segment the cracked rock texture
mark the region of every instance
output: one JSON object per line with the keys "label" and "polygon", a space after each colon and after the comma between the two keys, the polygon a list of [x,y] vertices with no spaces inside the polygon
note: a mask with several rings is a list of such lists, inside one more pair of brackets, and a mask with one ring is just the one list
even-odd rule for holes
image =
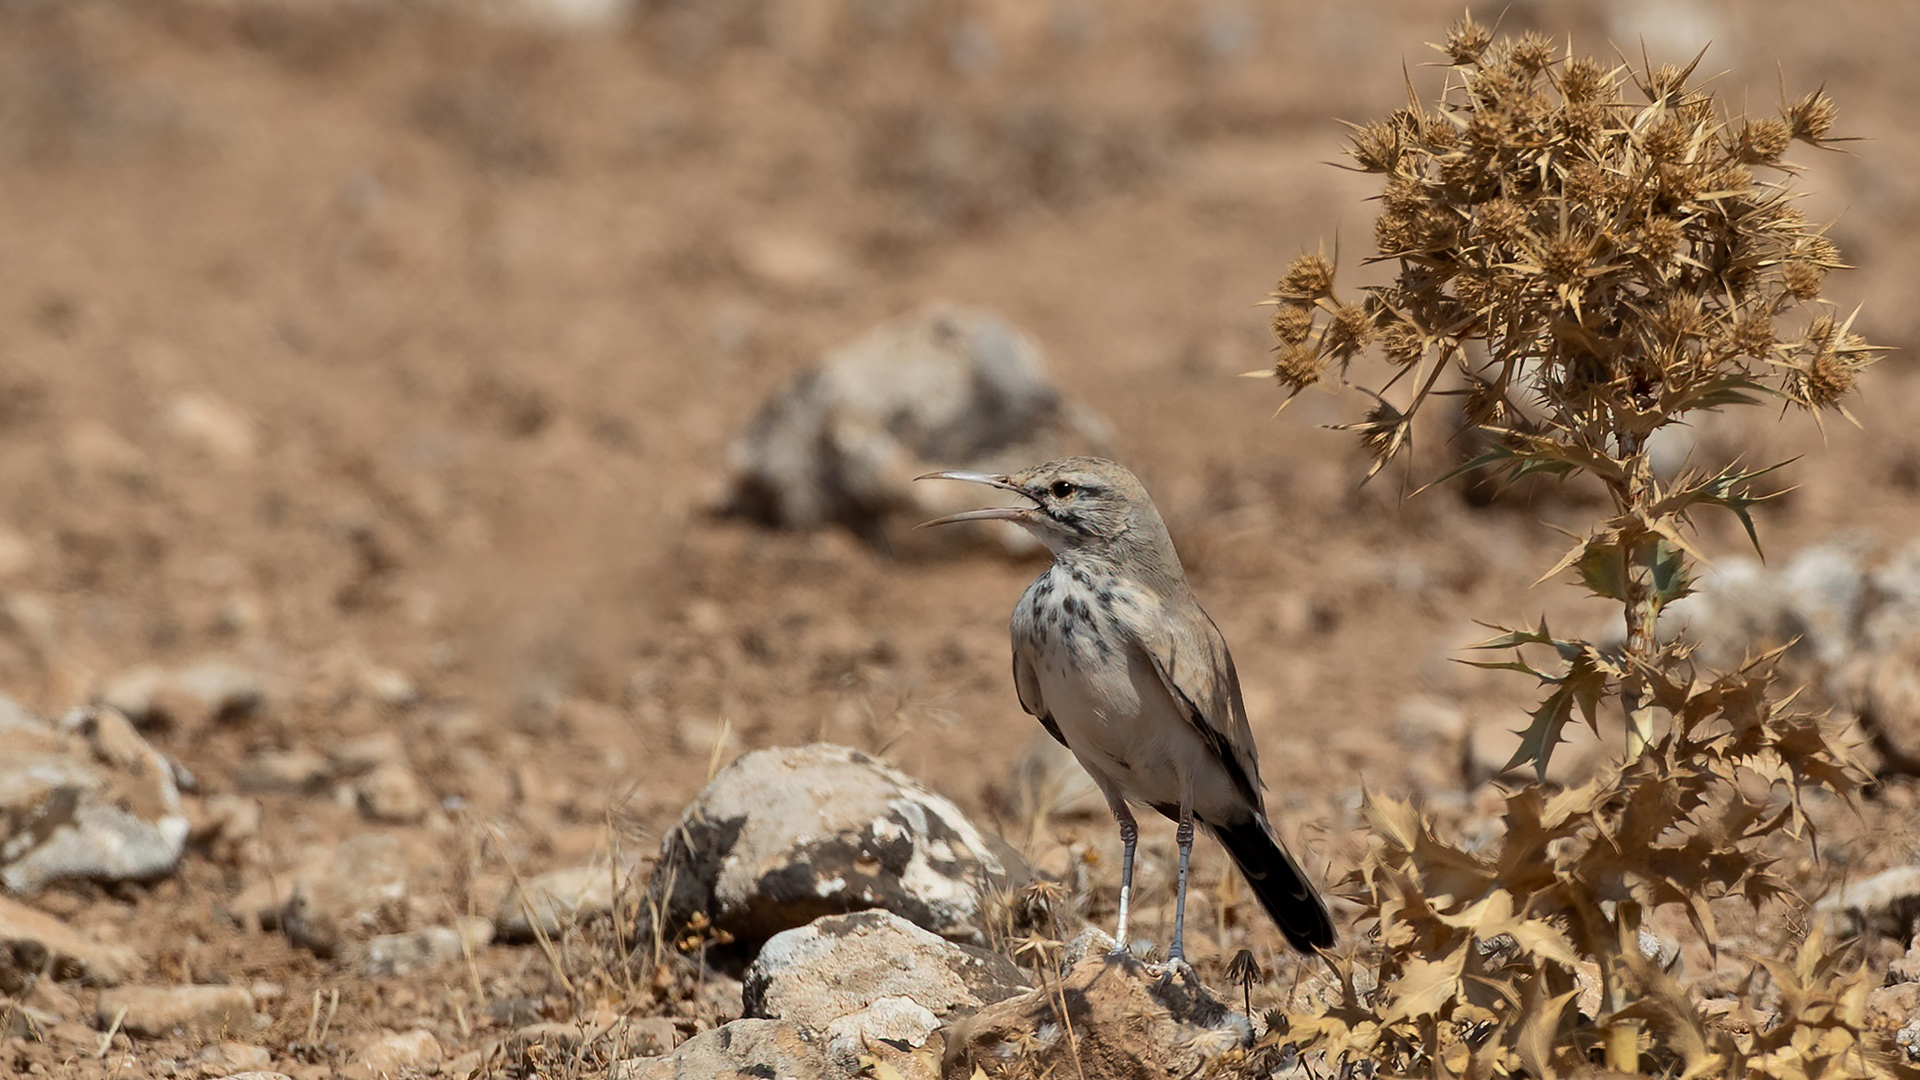
{"label": "cracked rock texture", "polygon": [[1028,871],[1020,857],[998,837],[975,826],[950,800],[931,792],[901,772],[859,751],[827,743],[766,749],[743,755],[714,778],[669,831],[650,883],[636,940],[652,940],[651,911],[659,910],[672,937],[697,913],[733,937],[745,955],[774,935],[828,915],[881,908],[948,940],[980,943],[983,899],[994,890],[1024,882]]}

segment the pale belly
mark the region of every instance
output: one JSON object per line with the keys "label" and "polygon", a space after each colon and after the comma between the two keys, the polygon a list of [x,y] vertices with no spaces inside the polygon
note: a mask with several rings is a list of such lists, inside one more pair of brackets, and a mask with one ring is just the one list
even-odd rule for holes
{"label": "pale belly", "polygon": [[1181,712],[1146,655],[1133,645],[1107,637],[1108,647],[1101,650],[1085,627],[1070,636],[1062,632],[1057,621],[1038,627],[1031,605],[1025,604],[1014,625],[1016,640],[1025,632],[1044,703],[1071,751],[1096,782],[1130,802],[1174,812],[1185,802],[1203,820],[1224,823],[1243,819],[1248,812],[1213,750]]}

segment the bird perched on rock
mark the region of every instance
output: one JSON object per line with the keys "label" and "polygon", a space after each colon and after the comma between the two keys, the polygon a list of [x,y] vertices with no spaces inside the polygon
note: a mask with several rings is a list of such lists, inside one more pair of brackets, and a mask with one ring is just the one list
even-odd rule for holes
{"label": "bird perched on rock", "polygon": [[1077,758],[1104,795],[1120,828],[1124,851],[1116,942],[1126,950],[1137,825],[1128,804],[1144,804],[1178,823],[1179,865],[1169,968],[1190,972],[1182,946],[1188,869],[1196,821],[1218,839],[1291,945],[1305,953],[1331,946],[1336,938],[1329,911],[1299,865],[1275,836],[1265,812],[1255,746],[1232,659],[1220,631],[1194,599],[1162,518],[1142,485],[1127,468],[1103,458],[1075,457],[1041,464],[1010,475],[949,471],[919,477],[983,483],[1015,493],[1032,504],[971,510],[930,521],[922,527],[969,521],[1007,520],[1027,529],[1051,550],[1055,562],[1026,589],[1011,618],[1014,681],[1022,706]]}

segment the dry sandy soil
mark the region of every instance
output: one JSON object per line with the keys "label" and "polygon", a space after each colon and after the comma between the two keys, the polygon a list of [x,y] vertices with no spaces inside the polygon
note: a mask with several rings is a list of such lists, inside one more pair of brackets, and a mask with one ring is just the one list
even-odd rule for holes
{"label": "dry sandy soil", "polygon": [[[994,310],[1038,339],[1061,386],[1106,417],[1168,518],[1198,589],[1236,652],[1280,826],[1330,879],[1352,867],[1360,786],[1417,795],[1457,819],[1487,797],[1463,781],[1454,735],[1416,721],[1440,702],[1494,732],[1513,728],[1532,688],[1448,662],[1486,619],[1603,633],[1608,614],[1539,576],[1592,507],[1571,496],[1476,508],[1450,489],[1399,497],[1446,457],[1442,446],[1368,485],[1349,437],[1322,428],[1361,412],[1361,397],[1309,394],[1276,419],[1272,384],[1234,377],[1266,362],[1263,295],[1291,256],[1325,245],[1351,266],[1371,232],[1367,179],[1334,168],[1345,129],[1439,79],[1425,64],[1458,3],[1031,3],[1024,0],[642,0],[626,24],[581,28],[355,4],[0,3],[0,689],[43,714],[86,702],[129,668],[227,658],[270,680],[267,703],[247,716],[151,733],[210,796],[234,791],[249,760],[394,730],[436,808],[419,826],[380,826],[335,795],[263,794],[259,834],[240,851],[194,853],[178,875],[148,887],[54,890],[33,903],[147,956],[151,979],[270,985],[271,1028],[252,1037],[284,1072],[325,1071],[380,1029],[428,1028],[456,1056],[523,1022],[601,1008],[666,1008],[584,982],[569,996],[539,949],[490,946],[458,973],[372,981],[227,915],[232,898],[318,841],[388,828],[443,868],[400,923],[487,909],[509,876],[580,862],[609,843],[648,852],[711,767],[743,749],[822,738],[878,752],[1049,859],[1112,853],[1111,825],[1093,818],[1026,824],[1004,810],[1007,774],[1034,730],[1008,685],[1004,620],[1036,565],[994,558],[899,559],[837,531],[785,535],[713,515],[728,441],[769,393],[877,321],[939,298]],[[1846,153],[1806,153],[1811,203],[1856,266],[1828,289],[1877,343],[1920,343],[1910,284],[1920,263],[1919,8],[1899,3],[1530,3],[1508,7],[1505,28],[1539,28],[1589,50],[1683,61],[1709,39],[1722,93],[1759,110],[1823,83],[1841,104]],[[1856,427],[1767,414],[1744,421],[1802,485],[1760,515],[1770,555],[1845,534],[1893,545],[1920,523],[1920,425],[1909,353],[1895,352],[1867,376]],[[170,1076],[198,1043],[121,1036],[110,1045],[0,1043],[0,1070]],[[1816,892],[1840,871],[1911,860],[1912,828],[1873,806],[1874,833],[1799,871]],[[1198,950],[1281,947],[1271,927],[1222,927],[1202,897]],[[387,705],[350,689],[367,671],[410,680],[418,699]],[[1707,551],[1739,557],[1738,527],[1705,520]],[[1203,848],[1198,894],[1213,895],[1220,857]],[[338,991],[332,1023],[311,1029],[311,1002]],[[93,990],[67,986],[65,1007],[90,1020]],[[1149,825],[1150,864],[1171,846],[1168,831]]]}

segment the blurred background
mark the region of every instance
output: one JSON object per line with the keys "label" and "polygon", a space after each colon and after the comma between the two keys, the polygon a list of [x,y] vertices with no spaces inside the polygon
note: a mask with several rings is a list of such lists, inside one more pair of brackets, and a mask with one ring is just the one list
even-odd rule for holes
{"label": "blurred background", "polygon": [[[1459,3],[1064,0],[527,0],[357,3],[320,0],[8,0],[0,5],[0,690],[46,715],[95,699],[117,702],[209,792],[259,792],[267,811],[245,861],[185,888],[238,889],[315,838],[371,827],[339,745],[403,763],[411,792],[385,820],[433,832],[456,810],[499,825],[509,854],[535,870],[585,857],[613,812],[655,838],[718,762],[745,748],[823,738],[878,752],[1010,833],[1036,834],[1014,771],[1033,729],[1007,679],[1005,618],[1038,565],[995,548],[913,548],[900,531],[824,513],[812,529],[778,529],[741,513],[739,471],[764,405],[874,328],[938,302],[1001,321],[1073,411],[1072,432],[1135,467],[1158,499],[1205,602],[1235,648],[1283,831],[1337,871],[1361,781],[1470,806],[1478,777],[1505,758],[1533,687],[1449,662],[1488,619],[1604,634],[1607,611],[1561,586],[1528,587],[1554,560],[1596,509],[1579,490],[1496,500],[1457,486],[1402,500],[1457,450],[1434,444],[1367,484],[1354,440],[1322,426],[1358,419],[1366,398],[1310,392],[1284,411],[1272,382],[1236,377],[1269,364],[1264,294],[1295,254],[1337,250],[1348,289],[1369,279],[1373,182],[1338,167],[1346,129],[1439,88],[1435,51]],[[1521,0],[1478,17],[1634,63],[1700,63],[1730,106],[1766,113],[1822,85],[1840,105],[1838,150],[1795,149],[1808,203],[1857,269],[1833,274],[1825,294],[1891,353],[1864,377],[1854,425],[1764,409],[1699,434],[1715,456],[1802,457],[1759,520],[1770,558],[1833,542],[1875,558],[1914,535],[1920,476],[1911,285],[1920,262],[1920,7],[1897,3]],[[1717,560],[1751,556],[1737,524],[1703,519],[1702,547]],[[192,905],[176,897],[126,916],[158,926]]]}

